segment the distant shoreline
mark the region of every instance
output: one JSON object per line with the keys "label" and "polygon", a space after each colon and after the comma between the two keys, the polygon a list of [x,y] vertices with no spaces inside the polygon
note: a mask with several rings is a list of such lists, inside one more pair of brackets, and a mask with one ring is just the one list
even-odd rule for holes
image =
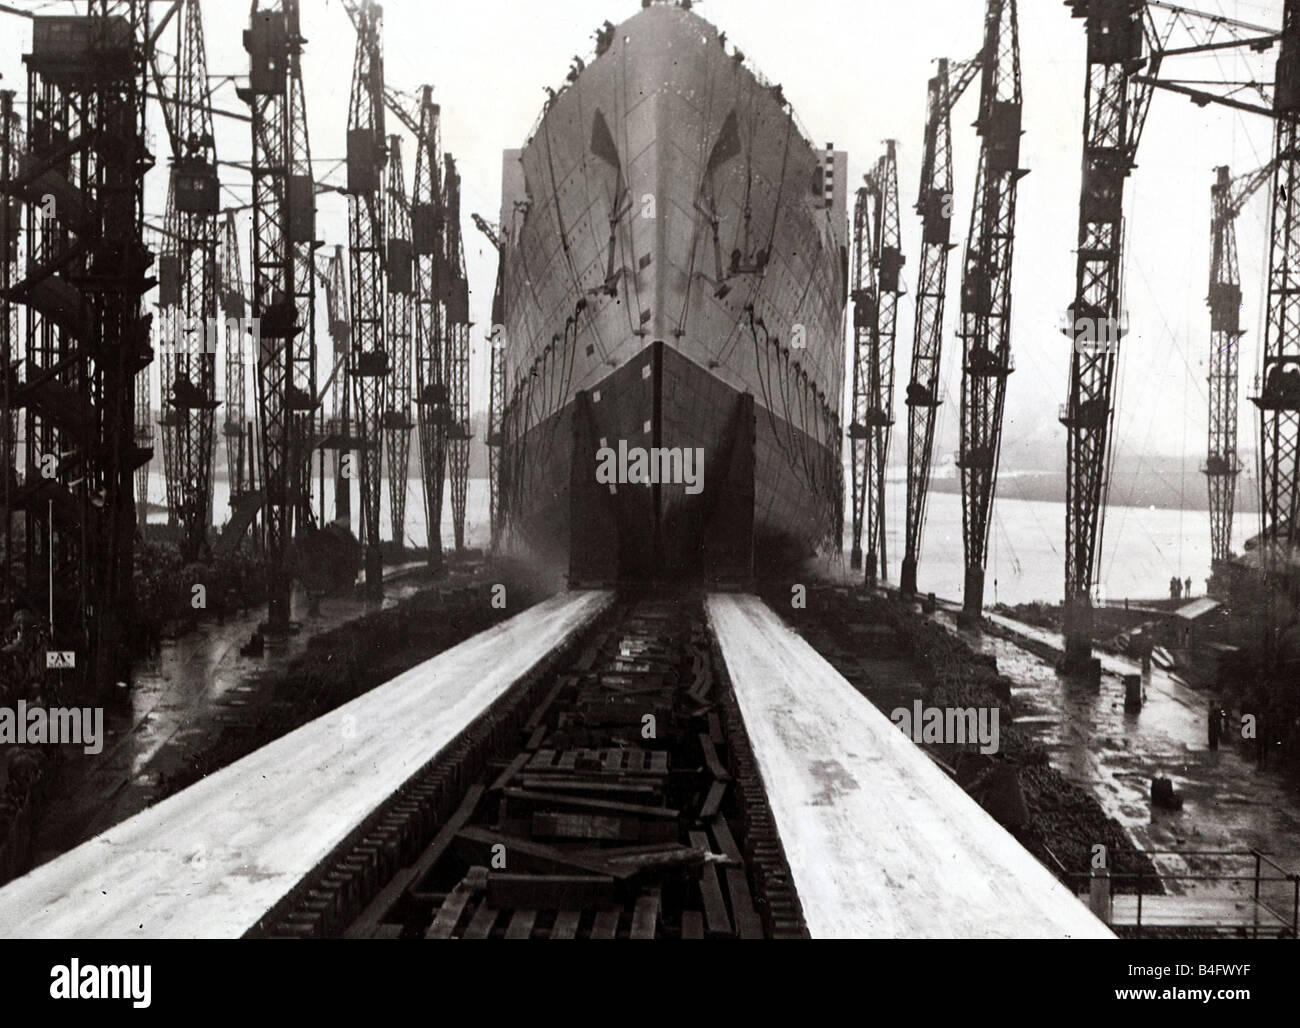
{"label": "distant shoreline", "polygon": [[[1193,481],[1190,474],[1180,490],[1178,481],[1172,482],[1163,477],[1133,472],[1115,472],[1112,477],[1107,507],[1155,508],[1167,510],[1209,512],[1208,495],[1204,477],[1198,473]],[[1066,481],[1064,472],[1023,472],[1000,475],[996,498],[1058,503],[1064,504],[1066,496]],[[1258,510],[1252,482],[1243,475],[1238,484],[1235,506],[1236,514],[1256,514]],[[960,494],[962,485],[957,477],[932,478],[930,490],[937,493]]]}

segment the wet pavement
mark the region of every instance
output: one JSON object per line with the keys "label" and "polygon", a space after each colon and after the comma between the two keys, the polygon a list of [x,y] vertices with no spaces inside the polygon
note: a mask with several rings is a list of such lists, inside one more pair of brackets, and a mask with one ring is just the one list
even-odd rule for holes
{"label": "wet pavement", "polygon": [[[1180,879],[1176,876],[1242,875],[1254,863],[1217,854],[1258,849],[1292,872],[1300,869],[1300,784],[1277,771],[1256,767],[1253,742],[1224,740],[1217,751],[1208,747],[1206,710],[1211,695],[1193,689],[1175,675],[1154,668],[1144,673],[1135,661],[1101,653],[1103,673],[1099,687],[1059,677],[1050,661],[994,633],[958,630],[956,623],[957,604],[943,604],[936,617],[976,650],[996,656],[1000,672],[1012,679],[1017,723],[1049,752],[1053,766],[1094,793],[1104,810],[1122,824],[1139,847],[1151,854],[1170,892],[1211,901],[1249,897],[1253,883]],[[1060,653],[1064,646],[1059,634],[996,615],[989,619],[1003,629]],[[1184,802],[1178,812],[1154,808],[1150,799],[1151,779],[1167,775]],[[1125,711],[1122,675],[1141,673],[1145,702],[1139,712]],[[1294,887],[1282,883],[1266,888],[1271,902],[1284,904],[1289,918]]]}
{"label": "wet pavement", "polygon": [[[41,863],[148,807],[164,777],[180,771],[192,755],[206,749],[230,726],[252,725],[259,716],[259,683],[279,671],[304,652],[311,638],[380,608],[375,604],[349,596],[327,597],[316,614],[309,614],[306,595],[295,589],[291,616],[299,630],[280,638],[268,637],[261,657],[241,657],[240,650],[265,619],[265,607],[253,607],[220,623],[203,623],[179,638],[164,641],[159,656],[138,663],[129,708],[106,709],[104,752],[90,756],[68,747],[53,790],[44,803],[35,838],[35,863]],[[387,569],[384,607],[390,607],[432,584],[421,563],[408,563]],[[468,578],[469,571],[454,571],[438,584],[450,587]]]}

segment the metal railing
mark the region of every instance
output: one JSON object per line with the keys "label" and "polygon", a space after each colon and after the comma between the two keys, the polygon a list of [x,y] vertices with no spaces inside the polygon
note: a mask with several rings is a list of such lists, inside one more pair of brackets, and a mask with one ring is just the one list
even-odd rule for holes
{"label": "metal railing", "polygon": [[[1242,867],[1237,871],[1190,873],[1165,873],[1148,871],[1144,863],[1136,872],[1108,872],[1109,892],[1121,882],[1134,882],[1136,894],[1136,915],[1134,923],[1121,926],[1135,928],[1139,937],[1144,933],[1143,898],[1156,894],[1149,890],[1159,885],[1162,895],[1170,895],[1164,886],[1174,883],[1249,883],[1256,915],[1265,914],[1276,921],[1272,924],[1256,916],[1248,922],[1240,919],[1222,920],[1189,917],[1185,924],[1163,920],[1152,930],[1187,928],[1197,928],[1260,937],[1300,938],[1300,874],[1290,872],[1266,854],[1252,848],[1242,851],[1153,850],[1142,853],[1149,858],[1168,856],[1181,858],[1208,857],[1240,860]],[[1092,872],[1076,873],[1068,875],[1071,885],[1078,891],[1077,882],[1087,891],[1095,876]],[[1206,897],[1187,896],[1189,904]]]}

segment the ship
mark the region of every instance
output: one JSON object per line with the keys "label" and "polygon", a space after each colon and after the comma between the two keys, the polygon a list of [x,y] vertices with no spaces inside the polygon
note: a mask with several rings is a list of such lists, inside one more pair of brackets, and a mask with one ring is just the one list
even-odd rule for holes
{"label": "ship", "polygon": [[498,513],[504,537],[577,584],[673,581],[743,584],[839,548],[842,525],[841,421],[848,270],[845,152],[812,143],[783,93],[686,2],[650,3],[621,24],[604,23],[592,59],[575,58],[564,87],[551,93],[524,147],[504,151],[499,270],[491,336],[500,398],[490,441],[497,448]]}

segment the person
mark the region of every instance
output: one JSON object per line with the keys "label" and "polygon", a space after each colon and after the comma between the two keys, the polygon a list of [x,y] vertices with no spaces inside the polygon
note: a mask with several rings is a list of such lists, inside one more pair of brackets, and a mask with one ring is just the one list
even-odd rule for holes
{"label": "person", "polygon": [[1191,598],[1193,590],[1192,587],[1192,579],[1189,575],[1185,580],[1185,590],[1184,594],[1186,598]]}
{"label": "person", "polygon": [[1171,600],[1178,600],[1181,595],[1181,584],[1177,576],[1171,576],[1169,587]]}
{"label": "person", "polygon": [[607,20],[596,31],[596,56],[601,56],[610,49],[614,37],[615,27],[611,21]]}
{"label": "person", "polygon": [[1150,671],[1152,663],[1152,654],[1154,646],[1154,640],[1147,632],[1141,632],[1138,637],[1138,650],[1141,661],[1141,667],[1143,671]]}

